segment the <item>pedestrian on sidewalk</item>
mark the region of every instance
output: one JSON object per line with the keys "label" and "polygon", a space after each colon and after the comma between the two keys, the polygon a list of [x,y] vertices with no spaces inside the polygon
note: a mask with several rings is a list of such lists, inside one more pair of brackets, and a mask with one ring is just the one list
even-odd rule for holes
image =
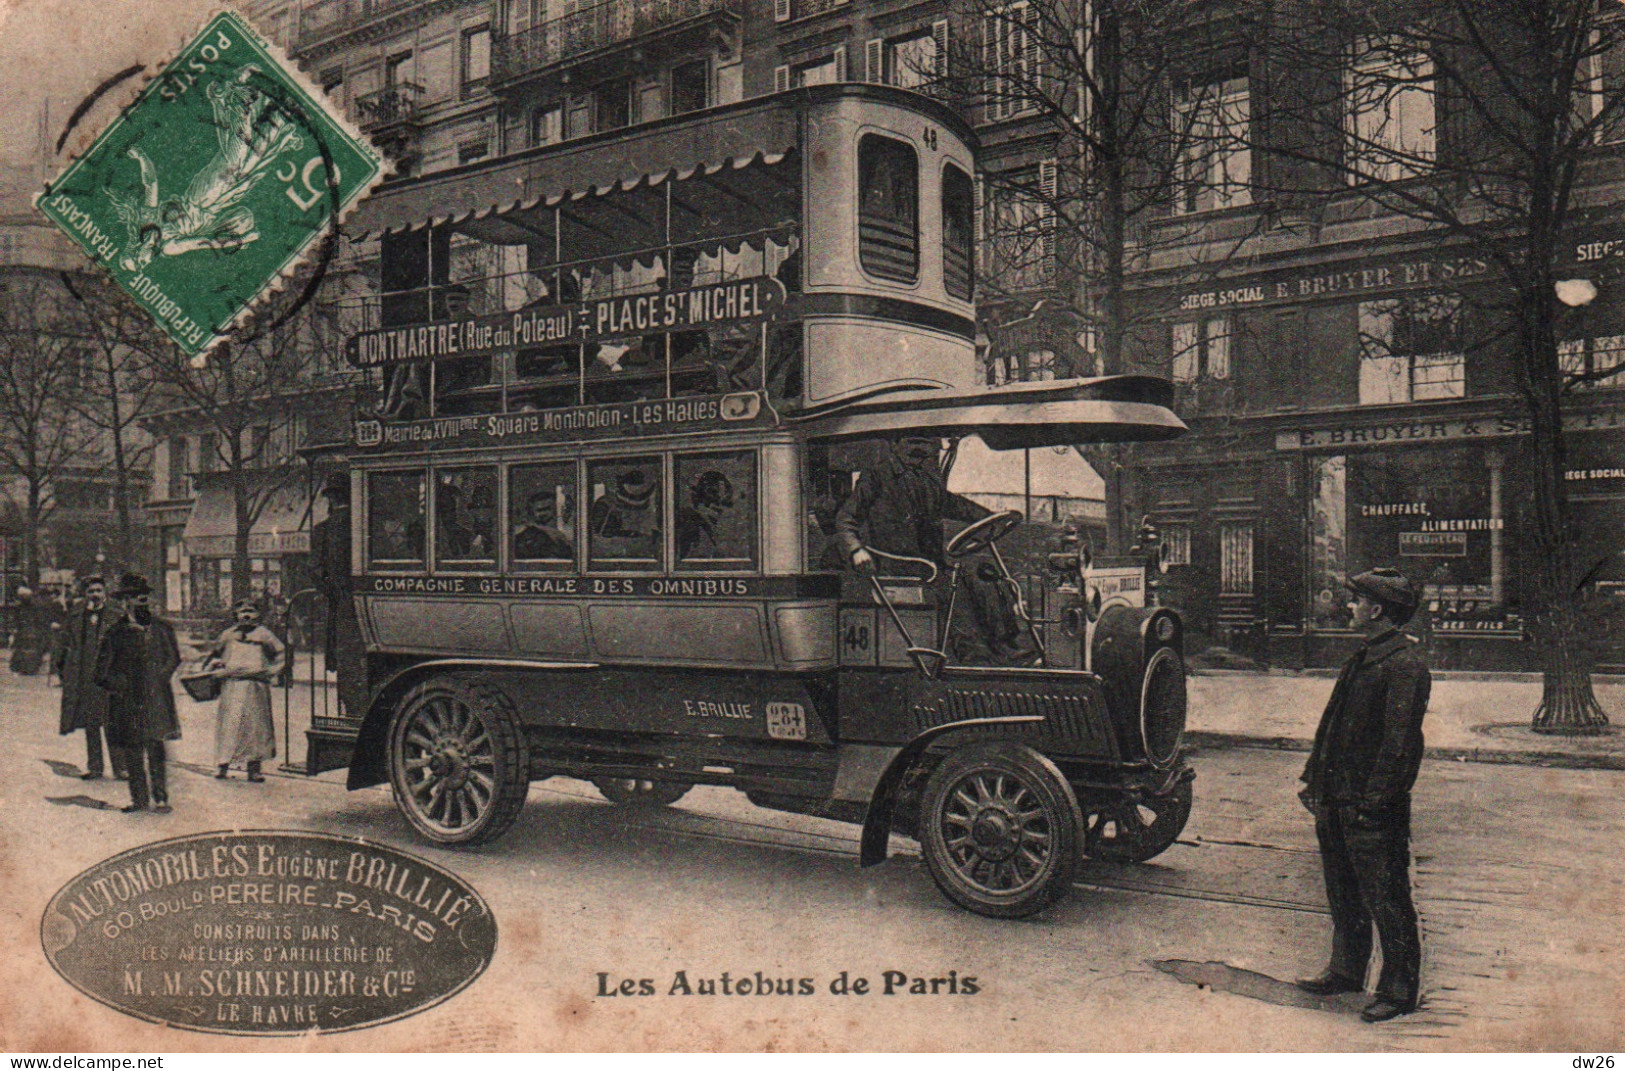
{"label": "pedestrian on sidewalk", "polygon": [[112,747],[122,749],[129,778],[131,804],[123,809],[125,813],[142,812],[150,805],[163,814],[170,810],[167,782],[165,742],[181,739],[171,678],[181,663],[174,628],[150,610],[150,583],[140,574],[124,573],[112,595],[122,603],[122,616],[109,629],[97,659],[96,682],[108,691],[107,737]]}
{"label": "pedestrian on sidewalk", "polygon": [[1421,954],[1419,927],[1409,885],[1410,796],[1423,754],[1422,726],[1432,679],[1416,641],[1401,631],[1421,600],[1416,584],[1396,570],[1381,567],[1350,578],[1352,625],[1367,638],[1343,667],[1321,719],[1302,779],[1301,799],[1314,815],[1334,933],[1329,967],[1317,977],[1298,981],[1299,988],[1318,995],[1363,991],[1375,924],[1382,954],[1382,967],[1373,998],[1361,1013],[1365,1022],[1380,1022],[1414,1011],[1418,1004]]}
{"label": "pedestrian on sidewalk", "polygon": [[249,782],[263,782],[262,761],[276,756],[275,733],[271,701],[271,682],[283,671],[285,648],[281,640],[261,622],[260,609],[252,599],[239,599],[232,609],[237,622],[220,635],[213,654],[221,662],[220,675],[224,678],[216,713],[215,778],[226,779],[233,764],[244,764]]}
{"label": "pedestrian on sidewalk", "polygon": [[33,589],[25,585],[16,589],[16,599],[13,611],[13,630],[10,664],[11,672],[23,676],[31,676],[37,673],[42,661],[47,656],[48,625],[43,606],[35,601]]}
{"label": "pedestrian on sidewalk", "polygon": [[[81,582],[81,599],[69,613],[61,638],[61,696],[59,730],[63,735],[82,729],[85,733],[87,759],[83,780],[99,780],[105,772],[104,747],[109,695],[96,681],[98,655],[105,638],[119,618],[119,610],[108,605],[106,583],[100,575],[90,575]],[[127,776],[120,749],[110,747],[114,777],[122,779]]]}

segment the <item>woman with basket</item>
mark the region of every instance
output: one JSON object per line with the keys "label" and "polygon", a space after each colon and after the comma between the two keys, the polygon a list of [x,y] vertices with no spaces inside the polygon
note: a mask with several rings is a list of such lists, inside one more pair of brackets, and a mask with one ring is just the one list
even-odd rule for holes
{"label": "woman with basket", "polygon": [[215,778],[227,779],[232,765],[244,764],[250,782],[263,782],[262,762],[277,755],[271,701],[271,683],[284,668],[285,649],[281,640],[261,623],[259,609],[251,599],[240,599],[232,608],[237,623],[221,634],[214,649],[215,674],[221,682],[216,721]]}

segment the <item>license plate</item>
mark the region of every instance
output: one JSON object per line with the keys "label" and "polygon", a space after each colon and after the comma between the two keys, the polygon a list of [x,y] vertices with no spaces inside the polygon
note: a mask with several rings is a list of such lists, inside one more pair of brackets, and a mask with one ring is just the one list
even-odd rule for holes
{"label": "license plate", "polygon": [[805,709],[801,704],[782,702],[771,702],[766,705],[766,724],[768,735],[774,739],[803,741],[807,739],[806,715]]}

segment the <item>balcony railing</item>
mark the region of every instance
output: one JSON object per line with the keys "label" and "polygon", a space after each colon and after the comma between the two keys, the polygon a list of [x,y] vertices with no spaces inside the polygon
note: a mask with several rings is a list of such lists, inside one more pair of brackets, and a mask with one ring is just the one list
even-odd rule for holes
{"label": "balcony railing", "polygon": [[514,82],[524,76],[656,31],[713,14],[736,14],[742,0],[610,0],[500,39],[493,44],[492,81],[497,84]]}
{"label": "balcony railing", "polygon": [[303,47],[421,2],[421,0],[315,0],[299,9],[298,47]]}
{"label": "balcony railing", "polygon": [[402,82],[356,98],[356,107],[359,124],[365,132],[372,133],[398,125],[410,124],[415,121],[419,99],[425,90],[415,83]]}

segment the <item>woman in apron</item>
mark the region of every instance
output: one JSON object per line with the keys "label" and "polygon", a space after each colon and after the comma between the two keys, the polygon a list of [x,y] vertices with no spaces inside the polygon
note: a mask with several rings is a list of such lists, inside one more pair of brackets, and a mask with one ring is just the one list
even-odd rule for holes
{"label": "woman in apron", "polygon": [[262,761],[276,756],[271,700],[271,683],[284,668],[285,647],[278,637],[261,623],[259,609],[253,601],[243,598],[232,607],[237,623],[220,635],[216,648],[222,687],[217,709],[215,761],[217,779],[227,779],[232,765],[245,765],[249,782],[263,782]]}

